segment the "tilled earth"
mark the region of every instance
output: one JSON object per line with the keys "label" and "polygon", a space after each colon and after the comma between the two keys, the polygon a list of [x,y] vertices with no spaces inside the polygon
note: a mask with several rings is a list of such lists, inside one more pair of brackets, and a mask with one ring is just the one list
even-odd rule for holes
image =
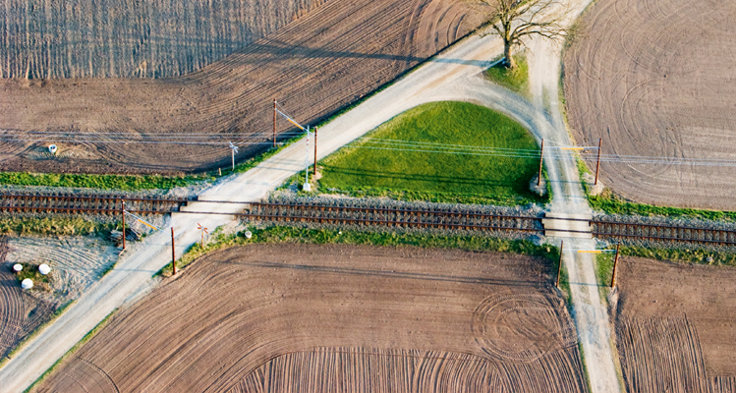
{"label": "tilled earth", "polygon": [[[239,160],[271,146],[272,100],[276,97],[287,112],[303,124],[312,123],[357,100],[421,62],[481,24],[483,12],[464,3],[447,0],[333,0],[315,7],[291,23],[249,44],[235,53],[196,72],[172,79],[0,79],[0,168],[4,170],[27,170],[53,172],[171,173],[202,170],[228,164],[230,157],[229,140],[240,145]],[[42,131],[63,131],[75,136],[73,141],[27,134]],[[60,147],[54,158],[46,152],[46,146],[52,143]],[[282,119],[277,126],[279,134],[289,129],[291,125]]]}
{"label": "tilled earth", "polygon": [[[75,299],[88,288],[117,260],[118,249],[96,238],[72,237],[51,238],[47,237],[13,237],[0,239],[0,356],[5,356],[11,351],[30,333],[49,320],[58,307]],[[19,281],[10,268],[15,263],[24,263],[34,265],[41,263],[48,263],[52,269],[50,283],[35,283],[35,287],[29,291],[22,290]]]}
{"label": "tilled earth", "polygon": [[696,265],[682,265],[637,258],[628,258],[621,259],[618,279],[619,297],[615,322],[618,347],[625,381],[628,392],[736,392],[736,288],[733,284],[736,279],[736,269],[731,267]]}
{"label": "tilled earth", "polygon": [[[736,67],[736,40],[731,39],[736,33],[736,2],[709,0],[701,2],[682,0],[612,0],[597,2],[582,17],[576,39],[564,58],[565,75],[564,81],[570,126],[579,145],[596,145],[599,137],[603,139],[603,154],[616,154],[618,162],[601,162],[602,181],[623,197],[641,202],[675,206],[736,210],[736,186],[732,180],[736,174],[733,158],[736,151]],[[637,156],[634,162],[619,162],[623,156]],[[644,162],[650,157],[665,159],[656,163]]]}
{"label": "tilled earth", "polygon": [[39,391],[122,391],[343,392],[355,391],[390,392],[586,392],[573,324],[556,289],[551,286],[553,272],[546,260],[508,254],[386,247],[284,244],[235,247],[205,256],[134,305],[114,316],[109,324],[44,382]]}

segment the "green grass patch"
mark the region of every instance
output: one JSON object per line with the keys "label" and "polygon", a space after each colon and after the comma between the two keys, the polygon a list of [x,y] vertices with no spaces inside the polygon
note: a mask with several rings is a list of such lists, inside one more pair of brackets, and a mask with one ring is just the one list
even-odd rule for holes
{"label": "green grass patch", "polygon": [[736,212],[730,211],[722,211],[698,209],[658,206],[647,204],[629,202],[622,199],[613,194],[610,190],[606,189],[604,192],[597,196],[588,195],[588,199],[593,208],[610,214],[650,216],[681,217],[693,218],[709,220],[736,222]]}
{"label": "green grass patch", "polygon": [[117,225],[97,222],[83,217],[24,217],[0,216],[0,235],[27,235],[31,234],[46,235],[88,235],[92,234],[103,235],[107,233]]}
{"label": "green grass patch", "polygon": [[20,263],[23,267],[22,271],[16,274],[16,277],[19,283],[20,282],[27,278],[33,280],[34,284],[41,283],[49,283],[50,279],[48,275],[42,275],[38,270],[39,264]]}
{"label": "green grass patch", "polygon": [[151,175],[122,175],[100,174],[66,174],[15,172],[0,172],[0,185],[31,186],[66,187],[81,188],[91,188],[107,190],[119,190],[130,191],[152,189],[168,189],[190,185],[204,180],[209,177],[202,175],[171,176]]}
{"label": "green grass patch", "polygon": [[61,364],[68,358],[74,354],[78,349],[96,335],[100,330],[106,326],[111,316],[115,313],[116,309],[111,312],[91,330],[78,342],[71,348],[48,369],[31,384],[24,392],[24,393],[32,391],[32,389],[41,383],[44,379],[55,371],[58,367]]}
{"label": "green grass patch", "polygon": [[[431,248],[460,249],[470,251],[489,251],[506,252],[548,258],[556,269],[559,250],[555,247],[550,245],[537,245],[530,241],[524,240],[511,240],[473,235],[450,235],[431,233],[405,233],[349,230],[327,229],[316,229],[285,226],[271,226],[261,229],[251,229],[252,239],[246,239],[243,231],[236,234],[220,234],[213,238],[203,247],[198,243],[191,247],[182,257],[177,260],[177,269],[182,268],[198,258],[210,252],[230,246],[254,243],[300,243],[323,244],[341,244],[387,246],[413,246]],[[171,275],[171,263],[156,274],[167,276]]]}
{"label": "green grass patch", "polygon": [[615,253],[605,252],[600,254],[596,255],[596,271],[597,275],[598,283],[601,287],[610,287],[612,277],[612,273],[615,255]]}
{"label": "green grass patch", "polygon": [[666,248],[635,246],[621,246],[621,254],[678,263],[702,264],[716,266],[725,266],[736,267],[736,253],[732,251],[726,251],[693,247],[693,248],[682,247],[678,248]]}
{"label": "green grass patch", "polygon": [[524,96],[528,95],[528,65],[526,57],[522,55],[512,55],[517,65],[513,70],[506,67],[500,62],[485,71],[485,76],[492,81]]}
{"label": "green grass patch", "polygon": [[[433,144],[470,146],[476,148],[506,148],[514,151],[535,152],[538,148],[534,138],[520,125],[504,115],[484,107],[462,102],[438,102],[418,106],[385,123],[357,142],[342,149],[320,163],[322,177],[319,181],[319,190],[358,196],[386,196],[401,200],[420,200],[436,202],[512,205],[546,202],[547,198],[541,198],[529,191],[529,182],[537,173],[538,157],[493,156],[437,153]],[[390,140],[411,141],[411,146],[399,149],[383,149],[383,145],[376,145],[378,140]]]}

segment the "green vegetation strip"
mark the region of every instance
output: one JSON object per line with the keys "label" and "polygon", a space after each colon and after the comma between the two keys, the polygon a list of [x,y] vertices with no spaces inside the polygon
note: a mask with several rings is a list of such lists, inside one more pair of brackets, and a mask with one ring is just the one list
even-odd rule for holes
{"label": "green vegetation strip", "polygon": [[[211,242],[206,243],[203,247],[197,244],[190,248],[177,262],[177,269],[182,268],[198,258],[210,252],[230,246],[252,243],[285,243],[342,244],[387,246],[400,246],[404,245],[431,248],[451,248],[472,251],[488,251],[507,252],[548,258],[554,265],[556,270],[559,251],[556,247],[549,245],[535,245],[532,241],[522,240],[510,240],[474,235],[443,235],[431,233],[405,233],[326,229],[312,229],[284,226],[272,226],[262,229],[252,229],[252,239],[246,239],[244,235],[245,231],[230,235],[221,234],[213,235]],[[171,263],[156,274],[167,276],[171,275]]]}
{"label": "green vegetation strip", "polygon": [[[358,196],[386,196],[401,200],[420,200],[436,202],[512,205],[545,202],[548,198],[541,198],[529,191],[529,181],[536,175],[538,158],[516,156],[512,153],[492,156],[471,154],[439,153],[445,146],[460,145],[475,148],[505,148],[511,151],[527,150],[536,151],[538,147],[532,135],[517,123],[504,115],[484,107],[462,102],[436,102],[415,107],[382,125],[357,142],[342,149],[320,163],[322,177],[319,181],[319,190]],[[408,147],[386,149],[381,140],[412,141]],[[439,148],[427,148],[427,143],[438,144]]]}
{"label": "green vegetation strip", "polygon": [[21,172],[1,172],[0,177],[0,184],[22,186],[38,186],[84,188],[91,188],[107,190],[119,190],[130,191],[152,189],[167,189],[184,186],[203,181],[208,177],[202,175],[174,176],[170,177],[157,175],[122,175],[100,174],[44,174]]}
{"label": "green vegetation strip", "polygon": [[46,235],[83,235],[96,234],[103,235],[107,233],[112,229],[116,227],[116,224],[109,224],[97,222],[84,217],[24,217],[0,216],[0,235],[27,235],[31,234]]}
{"label": "green vegetation strip", "polygon": [[736,222],[736,212],[730,211],[722,211],[669,207],[658,206],[646,204],[628,202],[616,196],[610,190],[606,190],[598,196],[589,195],[588,199],[593,208],[610,214],[650,216],[662,216],[674,218],[679,217],[723,221]]}
{"label": "green vegetation strip", "polygon": [[509,89],[525,96],[528,94],[528,65],[526,57],[522,55],[514,55],[513,57],[517,64],[516,68],[512,69],[507,68],[500,62],[485,71],[485,75],[488,79]]}
{"label": "green vegetation strip", "polygon": [[70,349],[28,387],[23,393],[30,392],[35,386],[40,384],[46,377],[54,372],[62,362],[71,356],[83,345],[87,342],[103,328],[106,326],[110,318],[117,310],[117,308],[111,312]]}

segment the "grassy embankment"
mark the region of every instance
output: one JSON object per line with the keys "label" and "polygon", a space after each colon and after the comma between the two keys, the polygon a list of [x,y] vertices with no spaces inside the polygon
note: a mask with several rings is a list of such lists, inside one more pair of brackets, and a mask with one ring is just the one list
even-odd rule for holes
{"label": "grassy embankment", "polygon": [[[318,183],[318,191],[345,194],[356,196],[386,196],[401,200],[419,200],[437,202],[513,205],[546,202],[547,198],[538,196],[529,191],[529,182],[535,175],[538,167],[537,145],[534,139],[523,127],[500,113],[473,104],[461,102],[436,102],[415,107],[378,127],[363,138],[318,163],[322,176]],[[302,178],[295,176],[290,182],[299,182]]]}

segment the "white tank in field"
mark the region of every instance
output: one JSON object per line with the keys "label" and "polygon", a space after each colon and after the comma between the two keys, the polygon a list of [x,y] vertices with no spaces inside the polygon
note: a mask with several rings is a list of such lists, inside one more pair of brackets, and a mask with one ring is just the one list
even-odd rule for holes
{"label": "white tank in field", "polygon": [[39,265],[38,270],[40,274],[45,275],[49,274],[51,270],[51,269],[48,264],[42,263],[44,264]]}
{"label": "white tank in field", "polygon": [[32,280],[29,278],[25,278],[27,279],[22,280],[21,285],[22,289],[27,290],[33,288],[34,285]]}
{"label": "white tank in field", "polygon": [[17,263],[13,265],[13,271],[17,273],[18,272],[22,271],[23,267],[20,263]]}

